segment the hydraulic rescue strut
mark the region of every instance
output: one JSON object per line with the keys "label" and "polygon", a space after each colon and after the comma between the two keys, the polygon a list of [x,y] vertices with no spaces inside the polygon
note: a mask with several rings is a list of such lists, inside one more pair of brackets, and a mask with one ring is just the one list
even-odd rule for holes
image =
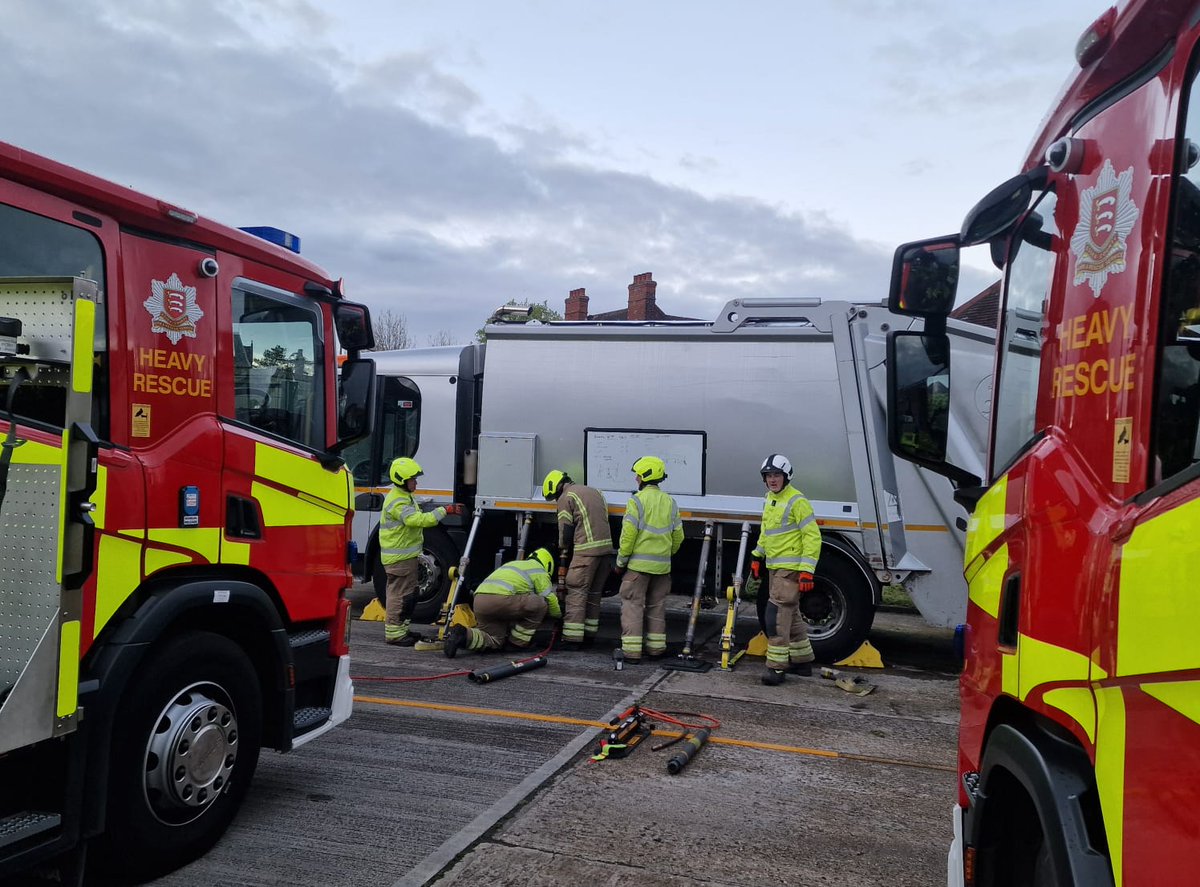
{"label": "hydraulic rescue strut", "polygon": [[418,641],[413,646],[413,650],[427,652],[442,651],[444,647],[444,639],[457,599],[459,586],[464,581],[470,558],[470,553],[483,516],[483,507],[478,505],[473,513],[473,519],[469,535],[457,568],[450,571],[451,583],[436,624],[436,636]]}
{"label": "hydraulic rescue strut", "polygon": [[713,521],[706,521],[697,574],[683,649],[675,658],[664,662],[662,667],[669,670],[677,670],[701,673],[708,671],[712,667],[712,663],[695,657],[691,652],[706,578],[709,553],[713,534]]}
{"label": "hydraulic rescue strut", "polygon": [[743,522],[741,528],[741,536],[737,561],[731,585],[726,592],[728,605],[725,623],[721,638],[721,670],[731,670],[745,653],[745,647],[734,655],[733,650],[734,646],[737,614],[740,604],[740,597],[743,584],[742,576],[750,531],[750,522]]}

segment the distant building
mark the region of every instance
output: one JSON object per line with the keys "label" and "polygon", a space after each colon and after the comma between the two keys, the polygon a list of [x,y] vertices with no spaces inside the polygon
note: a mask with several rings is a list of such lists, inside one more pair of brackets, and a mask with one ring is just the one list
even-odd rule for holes
{"label": "distant building", "polygon": [[1000,280],[997,281],[966,302],[953,309],[948,316],[994,329],[998,328],[1000,297]]}
{"label": "distant building", "polygon": [[667,314],[656,304],[656,290],[657,284],[652,277],[652,271],[634,275],[633,281],[628,287],[628,307],[595,314],[588,314],[589,299],[584,288],[572,290],[565,301],[564,319],[569,321],[594,320],[647,320],[651,321],[684,320],[698,320],[694,318]]}

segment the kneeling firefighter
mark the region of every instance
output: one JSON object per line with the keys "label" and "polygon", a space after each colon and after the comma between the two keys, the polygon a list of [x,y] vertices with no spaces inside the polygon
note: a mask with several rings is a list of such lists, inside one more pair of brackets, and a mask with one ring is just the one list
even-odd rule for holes
{"label": "kneeling firefighter", "polygon": [[389,475],[394,485],[385,498],[382,509],[379,533],[380,556],[387,577],[386,596],[385,641],[390,645],[411,646],[421,639],[410,630],[411,618],[416,606],[419,569],[418,558],[423,549],[424,529],[435,526],[448,514],[460,514],[463,506],[456,504],[437,508],[430,512],[422,512],[413,495],[417,488],[417,480],[423,473],[420,465],[410,457],[399,457],[390,464]]}
{"label": "kneeling firefighter", "polygon": [[790,483],[793,471],[790,461],[780,454],[772,454],[763,461],[760,471],[766,490],[759,540],[753,553],[752,574],[758,580],[764,562],[769,577],[766,628],[768,643],[766,667],[762,682],[773,687],[783,682],[786,672],[810,676],[814,652],[807,635],[807,627],[799,609],[800,595],[813,590],[813,578],[821,548],[821,536],[812,507],[806,497]]}
{"label": "kneeling firefighter", "polygon": [[474,592],[473,609],[476,625],[470,628],[460,625],[453,626],[446,632],[443,649],[447,657],[454,658],[460,649],[482,652],[502,649],[506,638],[517,650],[529,647],[537,630],[548,613],[554,619],[561,618],[562,610],[551,579],[555,559],[546,548],[538,548],[528,559],[510,562],[493,571]]}

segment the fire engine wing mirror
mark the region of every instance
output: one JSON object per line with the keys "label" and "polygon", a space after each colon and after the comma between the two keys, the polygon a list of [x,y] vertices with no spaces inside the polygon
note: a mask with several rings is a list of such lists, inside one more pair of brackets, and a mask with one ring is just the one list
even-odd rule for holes
{"label": "fire engine wing mirror", "polygon": [[376,400],[376,384],[375,361],[368,359],[351,358],[342,364],[339,380],[337,436],[333,451],[340,452],[350,445],[365,438],[372,432]]}
{"label": "fire engine wing mirror", "polygon": [[1046,183],[1048,170],[1045,166],[1040,166],[1005,181],[985,196],[967,213],[959,237],[962,246],[971,246],[991,241],[1008,231],[1029,207],[1035,191],[1041,190]]}
{"label": "fire engine wing mirror", "polygon": [[945,237],[903,244],[895,251],[889,297],[889,310],[903,315],[927,318],[944,317],[952,310],[956,294],[959,270],[959,243],[957,235],[950,235]]}
{"label": "fire engine wing mirror", "polygon": [[887,426],[889,448],[895,455],[947,477],[957,486],[979,485],[980,478],[947,461],[950,424],[951,382],[949,337],[943,332],[904,332],[892,332],[888,337],[887,376],[888,393]]}
{"label": "fire engine wing mirror", "polygon": [[375,342],[368,306],[354,303],[340,302],[334,309],[334,321],[339,344],[350,353],[374,348]]}

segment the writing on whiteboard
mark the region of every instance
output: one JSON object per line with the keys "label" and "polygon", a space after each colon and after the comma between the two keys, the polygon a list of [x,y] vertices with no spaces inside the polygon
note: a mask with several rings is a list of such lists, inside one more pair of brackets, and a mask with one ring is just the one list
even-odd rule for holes
{"label": "writing on whiteboard", "polygon": [[636,489],[636,481],[632,473],[632,462],[643,456],[657,456],[665,462],[667,479],[661,486],[665,491],[681,495],[704,495],[706,433],[698,431],[604,429],[585,429],[586,483],[599,489],[617,492],[628,492]]}

